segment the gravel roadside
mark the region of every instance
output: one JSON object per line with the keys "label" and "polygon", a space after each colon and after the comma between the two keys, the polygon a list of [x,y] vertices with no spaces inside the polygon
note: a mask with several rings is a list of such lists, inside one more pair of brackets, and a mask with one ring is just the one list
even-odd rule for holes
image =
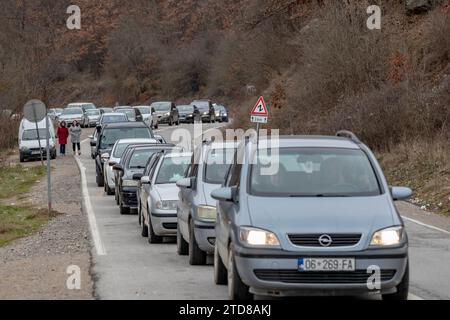
{"label": "gravel roadside", "polygon": [[[81,191],[79,171],[74,159],[70,152],[68,156],[60,157],[52,162],[52,183],[53,209],[61,213],[35,234],[18,240],[0,249],[0,299],[93,299],[93,284],[90,273],[91,259],[90,252],[91,248],[89,231],[87,219],[81,208]],[[18,196],[13,199],[2,201],[3,203],[45,208],[47,203],[46,184],[46,178],[36,184],[28,194]],[[80,268],[81,289],[69,290],[66,283],[70,275],[67,272],[67,268],[74,265]],[[39,162],[29,162],[25,165],[39,165]]]}

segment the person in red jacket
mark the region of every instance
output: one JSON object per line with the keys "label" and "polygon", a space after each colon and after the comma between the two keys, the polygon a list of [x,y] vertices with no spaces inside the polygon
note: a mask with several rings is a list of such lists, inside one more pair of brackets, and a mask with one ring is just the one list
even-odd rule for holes
{"label": "person in red jacket", "polygon": [[67,129],[66,122],[62,121],[60,124],[60,125],[57,130],[57,136],[60,147],[60,154],[63,156],[65,156],[65,152],[67,141],[69,134],[69,130]]}

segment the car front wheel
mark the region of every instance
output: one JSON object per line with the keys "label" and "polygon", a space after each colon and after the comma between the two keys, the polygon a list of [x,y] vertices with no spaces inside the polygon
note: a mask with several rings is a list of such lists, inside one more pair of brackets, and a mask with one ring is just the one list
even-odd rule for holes
{"label": "car front wheel", "polygon": [[177,229],[177,253],[180,255],[188,255],[189,251],[189,246],[188,242],[185,241],[180,231],[179,226]]}
{"label": "car front wheel", "polygon": [[253,295],[249,291],[249,287],[243,283],[239,275],[237,270],[235,261],[234,248],[233,244],[230,244],[228,258],[228,290],[229,300],[253,300]]}
{"label": "car front wheel", "polygon": [[202,251],[199,247],[195,237],[194,227],[194,223],[192,220],[190,224],[189,246],[189,261],[190,265],[205,265],[206,263],[206,252]]}
{"label": "car front wheel", "polygon": [[151,221],[151,217],[150,219],[148,215],[147,217],[148,223],[148,241],[150,244],[161,243],[162,243],[163,239],[163,237],[156,235],[153,228]]}
{"label": "car front wheel", "polygon": [[216,243],[214,253],[214,280],[215,284],[220,285],[226,285],[227,283],[227,271],[225,265],[224,265],[220,256],[218,252],[218,248]]}

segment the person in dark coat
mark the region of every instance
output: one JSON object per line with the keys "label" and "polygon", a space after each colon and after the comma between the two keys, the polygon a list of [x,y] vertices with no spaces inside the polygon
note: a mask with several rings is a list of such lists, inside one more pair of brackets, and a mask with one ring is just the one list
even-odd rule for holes
{"label": "person in dark coat", "polygon": [[67,128],[66,122],[64,121],[63,120],[60,124],[60,125],[57,130],[57,134],[58,142],[60,146],[60,154],[63,156],[65,156],[65,152],[67,143],[67,140],[69,135],[69,131]]}

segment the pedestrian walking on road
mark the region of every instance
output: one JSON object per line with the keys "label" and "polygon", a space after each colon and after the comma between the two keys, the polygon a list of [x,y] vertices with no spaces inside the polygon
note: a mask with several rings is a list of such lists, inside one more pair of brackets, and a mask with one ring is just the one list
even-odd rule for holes
{"label": "pedestrian walking on road", "polygon": [[80,144],[81,132],[81,128],[79,124],[76,120],[74,120],[69,130],[74,154],[76,154],[77,149],[78,147],[78,155],[81,155],[81,148]]}
{"label": "pedestrian walking on road", "polygon": [[66,122],[64,121],[63,120],[60,124],[60,125],[57,130],[57,134],[58,142],[60,146],[60,154],[63,156],[65,156],[65,152],[67,143],[67,140],[69,135],[69,131],[67,128]]}

